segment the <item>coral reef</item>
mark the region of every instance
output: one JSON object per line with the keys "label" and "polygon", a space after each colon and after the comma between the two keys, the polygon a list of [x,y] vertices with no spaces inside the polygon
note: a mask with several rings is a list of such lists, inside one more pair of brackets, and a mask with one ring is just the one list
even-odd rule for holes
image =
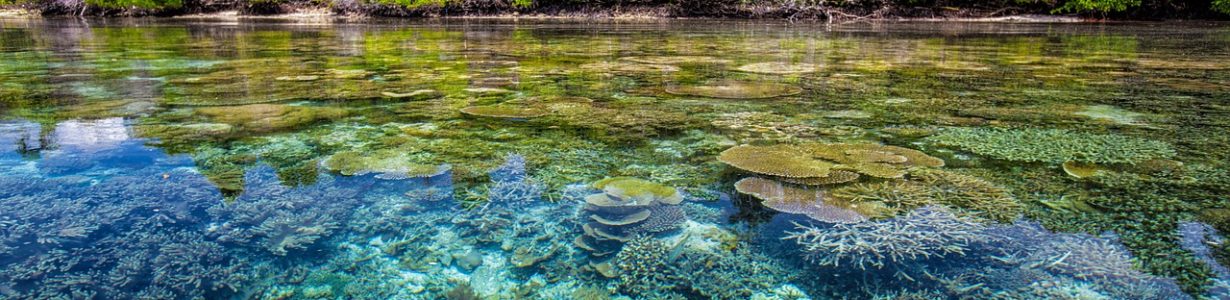
{"label": "coral reef", "polygon": [[473,106],[464,108],[460,110],[464,114],[472,116],[505,119],[527,119],[545,116],[550,112],[531,107],[521,107],[509,105],[488,105],[486,106]]}
{"label": "coral reef", "polygon": [[882,203],[871,201],[861,201],[856,204],[826,196],[823,191],[788,186],[776,181],[754,177],[749,177],[738,181],[735,185],[736,190],[743,194],[747,194],[762,200],[761,204],[774,210],[787,213],[801,214],[815,220],[831,223],[856,223],[868,220],[869,218],[882,216],[886,210]]}
{"label": "coral reef", "polygon": [[1003,160],[1025,162],[1041,162],[1059,164],[1070,161],[1105,164],[1133,164],[1152,159],[1169,158],[1175,155],[1175,150],[1168,144],[1164,142],[1117,135],[1092,134],[1059,129],[1010,129],[988,128],[948,128],[925,140],[944,146],[954,147],[980,155]]}
{"label": "coral reef", "polygon": [[733,81],[728,80],[712,83],[708,85],[686,86],[675,85],[666,87],[665,91],[670,94],[678,95],[728,99],[758,99],[773,98],[796,95],[802,93],[802,89],[796,86],[778,83]]}
{"label": "coral reef", "polygon": [[450,170],[451,166],[447,164],[438,165],[415,163],[411,155],[399,149],[383,149],[372,152],[346,151],[336,153],[321,161],[321,165],[327,169],[338,172],[344,175],[363,175],[377,172],[377,178],[392,179],[399,179],[419,177],[430,177],[442,175]]}
{"label": "coral reef", "polygon": [[756,63],[739,66],[735,70],[752,73],[771,74],[783,75],[784,74],[800,74],[817,72],[822,68],[818,65],[805,63],[763,62],[761,63]]}
{"label": "coral reef", "polygon": [[323,120],[331,120],[345,117],[347,112],[341,108],[296,106],[273,104],[250,104],[252,105],[232,106],[206,107],[196,109],[197,113],[214,122],[227,124],[238,127],[242,130],[254,132],[270,132],[290,129]]}
{"label": "coral reef", "polygon": [[697,65],[720,64],[728,64],[732,62],[730,60],[718,58],[710,56],[634,56],[630,57],[623,57],[619,59],[633,62],[658,65]]}
{"label": "coral reef", "polygon": [[916,150],[894,146],[870,144],[816,144],[757,146],[745,145],[733,147],[724,151],[719,155],[718,160],[741,170],[791,181],[800,184],[817,185],[841,183],[857,180],[859,174],[880,178],[901,178],[906,174],[905,169],[912,166],[929,167],[939,167],[944,165],[944,161]]}
{"label": "coral reef", "polygon": [[588,251],[595,256],[604,256],[616,250],[621,244],[632,240],[638,235],[659,233],[678,228],[679,224],[687,221],[687,217],[678,206],[685,198],[676,189],[637,178],[615,177],[594,182],[593,187],[602,191],[584,198],[584,208],[588,213],[590,221],[583,226],[584,234],[574,239],[574,245]]}
{"label": "coral reef", "polygon": [[911,171],[909,180],[868,183],[858,183],[833,189],[828,193],[831,197],[856,204],[869,203],[880,206],[886,206],[895,210],[908,210],[927,205],[943,205],[976,211],[982,217],[1003,222],[1011,222],[1020,216],[1024,208],[1008,191],[988,181],[975,177],[937,169],[916,169]]}
{"label": "coral reef", "polygon": [[873,268],[882,268],[890,264],[901,263],[912,260],[946,256],[951,254],[964,255],[968,250],[971,243],[980,242],[988,237],[980,232],[986,228],[974,219],[953,213],[941,207],[924,206],[899,217],[887,220],[847,224],[837,224],[830,228],[824,228],[799,225],[798,231],[792,232],[785,238],[794,240],[801,245],[811,261],[819,265],[836,266],[848,263],[860,269]]}

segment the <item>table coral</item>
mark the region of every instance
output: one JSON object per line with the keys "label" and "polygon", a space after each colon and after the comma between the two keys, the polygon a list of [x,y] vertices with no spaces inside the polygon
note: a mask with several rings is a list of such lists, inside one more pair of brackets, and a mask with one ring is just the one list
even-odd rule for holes
{"label": "table coral", "polygon": [[761,204],[779,212],[802,214],[812,219],[829,223],[856,223],[866,221],[870,217],[877,217],[883,215],[887,210],[882,203],[867,201],[856,203],[826,196],[824,191],[816,189],[807,189],[789,186],[772,180],[754,177],[749,177],[738,181],[735,185],[736,190],[762,200]]}

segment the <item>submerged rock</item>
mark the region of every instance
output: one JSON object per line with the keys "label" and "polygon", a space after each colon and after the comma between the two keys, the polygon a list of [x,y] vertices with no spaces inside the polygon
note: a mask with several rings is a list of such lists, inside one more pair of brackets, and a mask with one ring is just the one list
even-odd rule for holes
{"label": "submerged rock", "polygon": [[388,98],[400,100],[408,100],[415,101],[431,99],[442,97],[444,96],[442,92],[430,89],[421,89],[406,93],[400,93],[389,91],[381,92],[381,95]]}
{"label": "submerged rock", "polygon": [[731,81],[727,80],[710,85],[692,86],[668,86],[665,90],[667,93],[676,95],[697,96],[713,98],[734,99],[753,99],[772,98],[796,95],[802,92],[801,88],[791,85],[768,82]]}
{"label": "submerged rock", "polygon": [[755,63],[741,66],[736,68],[736,70],[750,73],[771,74],[781,75],[788,74],[800,74],[817,72],[822,68],[818,65],[805,63],[763,62],[761,63]]}
{"label": "submerged rock", "polygon": [[486,105],[484,106],[473,106],[464,108],[460,110],[464,114],[472,116],[493,118],[512,119],[527,119],[545,116],[550,112],[541,109],[530,107],[525,107],[509,105]]}
{"label": "submerged rock", "polygon": [[644,64],[663,65],[692,64],[728,64],[732,62],[730,60],[717,58],[709,56],[634,56],[632,57],[624,57],[620,59],[623,60]]}

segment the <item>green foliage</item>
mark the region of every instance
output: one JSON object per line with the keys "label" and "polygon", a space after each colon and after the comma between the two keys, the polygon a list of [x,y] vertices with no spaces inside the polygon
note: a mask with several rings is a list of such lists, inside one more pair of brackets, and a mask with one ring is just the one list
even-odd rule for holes
{"label": "green foliage", "polygon": [[1213,0],[1211,4],[1210,9],[1217,12],[1230,15],[1230,0]]}
{"label": "green foliage", "polygon": [[86,4],[103,8],[129,8],[133,7],[140,8],[151,9],[174,8],[182,6],[182,0],[86,0]]}
{"label": "green foliage", "polygon": [[411,9],[415,8],[430,7],[441,7],[445,6],[449,4],[450,0],[374,0],[375,3],[383,4],[396,5]]}
{"label": "green foliage", "polygon": [[1083,12],[1097,12],[1101,13],[1114,12],[1121,12],[1133,7],[1139,7],[1141,4],[1141,0],[1070,0],[1065,2],[1062,6],[1051,11],[1055,13],[1063,13],[1072,12],[1076,13]]}

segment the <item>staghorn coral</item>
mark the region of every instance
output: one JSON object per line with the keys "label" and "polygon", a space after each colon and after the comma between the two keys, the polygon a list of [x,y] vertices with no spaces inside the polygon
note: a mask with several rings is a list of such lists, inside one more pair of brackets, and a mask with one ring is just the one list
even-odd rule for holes
{"label": "staghorn coral", "polygon": [[211,207],[208,211],[212,217],[225,220],[210,232],[220,242],[237,244],[264,249],[275,255],[286,255],[290,250],[306,248],[322,238],[332,234],[354,206],[360,190],[364,188],[365,184],[354,184],[346,188],[339,187],[332,178],[323,178],[315,185],[291,189],[280,186],[268,167],[261,167],[249,172],[245,177],[247,192],[238,196],[232,205]]}
{"label": "staghorn coral", "polygon": [[[1153,275],[1138,270],[1139,262],[1119,241],[1118,236],[1108,233],[1097,236],[1081,233],[1053,233],[1032,222],[1020,222],[1011,225],[997,226],[987,229],[987,234],[995,237],[995,242],[984,245],[990,259],[1010,267],[1014,274],[1034,274],[1028,277],[1041,277],[1036,280],[1025,279],[1012,285],[1026,285],[1036,281],[1068,282],[1075,281],[1091,283],[1091,287],[1115,299],[1190,299],[1179,288],[1174,280]],[[1005,282],[1014,275],[988,276],[989,280]],[[1006,286],[996,286],[996,289],[1012,289]]]}
{"label": "staghorn coral", "polygon": [[734,113],[725,113],[714,116],[710,124],[716,127],[747,138],[761,139],[773,141],[785,141],[802,138],[811,138],[832,133],[827,130],[808,125],[792,122],[788,122],[786,117],[766,112],[736,112]]}
{"label": "staghorn coral", "polygon": [[525,169],[525,157],[517,154],[508,154],[503,164],[488,173],[491,182],[482,186],[479,192],[474,192],[466,198],[472,202],[484,202],[484,208],[493,205],[506,208],[531,205],[543,197],[546,190],[546,186],[529,177]]}
{"label": "staghorn coral", "polygon": [[964,255],[971,244],[988,238],[980,232],[986,227],[972,218],[955,214],[941,207],[925,206],[893,219],[849,224],[837,224],[830,228],[824,228],[798,225],[798,231],[788,233],[786,238],[796,241],[814,264],[828,266],[838,266],[847,263],[864,270],[868,267],[882,268],[888,265],[924,258],[940,257],[952,254]]}
{"label": "staghorn coral", "polygon": [[1210,225],[1198,222],[1189,222],[1180,223],[1178,227],[1177,232],[1180,237],[1180,245],[1185,249],[1189,251],[1201,261],[1210,267],[1217,276],[1223,280],[1230,279],[1230,269],[1218,262],[1214,255],[1214,248],[1219,247],[1225,247],[1225,238],[1218,234],[1216,230]]}
{"label": "staghorn coral", "polygon": [[948,128],[933,136],[926,138],[927,141],[943,146],[954,147],[980,155],[1003,160],[1025,162],[1039,162],[1059,164],[1069,161],[1104,164],[1132,164],[1152,159],[1167,158],[1175,156],[1175,151],[1168,143],[1119,135],[1092,134],[1059,129],[1012,129],[990,128]]}
{"label": "staghorn coral", "polygon": [[121,299],[145,297],[178,298],[203,298],[209,295],[222,297],[238,292],[238,287],[250,282],[245,272],[251,267],[246,261],[203,235],[200,229],[207,220],[200,217],[208,206],[219,205],[221,197],[201,175],[179,170],[165,173],[142,169],[134,170],[115,169],[116,173],[88,185],[68,179],[0,177],[0,187],[22,182],[22,187],[0,191],[0,203],[7,209],[0,213],[0,257],[0,282],[4,282],[4,297],[13,299],[94,298]]}

